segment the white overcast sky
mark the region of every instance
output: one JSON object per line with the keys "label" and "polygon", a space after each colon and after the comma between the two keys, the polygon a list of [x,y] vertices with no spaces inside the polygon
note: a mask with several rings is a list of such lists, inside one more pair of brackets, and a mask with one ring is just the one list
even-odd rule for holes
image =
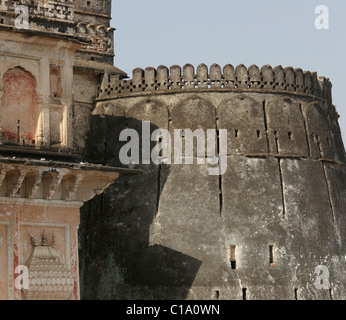
{"label": "white overcast sky", "polygon": [[[345,144],[346,138],[346,0],[292,0],[288,1],[278,0],[249,0],[245,1],[233,0],[112,0],[112,26],[116,28],[115,35],[115,65],[126,72],[131,76],[133,69],[137,67],[145,68],[149,66],[156,67],[163,65],[169,66],[177,64],[182,66],[189,62],[196,67],[202,62],[209,66],[216,62],[222,67],[229,62],[235,66],[242,63],[248,66],[255,64],[259,66],[269,64],[273,66],[281,65],[312,71],[317,71],[318,75],[330,78],[333,84],[333,102],[340,116],[339,122]],[[329,10],[329,30],[319,30],[315,29],[315,8],[319,5],[326,5]]]}

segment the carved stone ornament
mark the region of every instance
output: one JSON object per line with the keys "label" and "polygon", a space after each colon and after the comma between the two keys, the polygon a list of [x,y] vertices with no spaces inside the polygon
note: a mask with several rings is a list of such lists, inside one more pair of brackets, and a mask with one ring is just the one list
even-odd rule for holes
{"label": "carved stone ornament", "polygon": [[2,158],[0,161],[0,198],[14,199],[16,202],[19,198],[34,202],[38,200],[46,200],[51,202],[58,201],[75,202],[82,203],[91,199],[96,195],[101,193],[120,176],[124,176],[142,173],[137,170],[133,170],[95,165],[87,164],[66,163],[41,160],[22,161],[15,159]]}
{"label": "carved stone ornament", "polygon": [[68,300],[72,294],[74,286],[74,279],[69,267],[67,266],[54,246],[55,239],[54,234],[49,242],[48,239],[44,231],[43,231],[40,245],[37,245],[33,236],[31,236],[31,242],[33,247],[31,255],[26,265],[29,271],[29,290],[23,290],[24,296],[26,300]]}

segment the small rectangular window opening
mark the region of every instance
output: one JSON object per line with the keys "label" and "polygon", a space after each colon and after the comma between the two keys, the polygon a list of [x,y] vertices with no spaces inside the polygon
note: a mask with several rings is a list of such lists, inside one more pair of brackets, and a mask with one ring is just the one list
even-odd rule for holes
{"label": "small rectangular window opening", "polygon": [[247,300],[247,288],[243,288],[242,290],[242,294],[243,300]]}
{"label": "small rectangular window opening", "polygon": [[236,260],[236,245],[231,245],[230,250],[230,259],[231,267],[233,270],[237,269]]}
{"label": "small rectangular window opening", "polygon": [[299,290],[300,289],[296,288],[294,289],[295,299],[295,300],[299,300]]}
{"label": "small rectangular window opening", "polygon": [[269,258],[270,266],[275,266],[274,255],[274,245],[269,245]]}

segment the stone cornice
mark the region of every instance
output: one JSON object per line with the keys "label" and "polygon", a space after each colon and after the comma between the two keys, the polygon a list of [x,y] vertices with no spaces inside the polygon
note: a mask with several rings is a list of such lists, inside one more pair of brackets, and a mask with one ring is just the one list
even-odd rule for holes
{"label": "stone cornice", "polygon": [[64,202],[68,206],[79,207],[82,203],[91,199],[96,195],[100,194],[119,177],[131,175],[140,174],[140,170],[133,170],[81,163],[77,164],[73,163],[33,160],[0,158],[0,201],[5,202],[11,202],[27,204],[43,204],[42,201],[50,205],[60,206],[64,206]]}

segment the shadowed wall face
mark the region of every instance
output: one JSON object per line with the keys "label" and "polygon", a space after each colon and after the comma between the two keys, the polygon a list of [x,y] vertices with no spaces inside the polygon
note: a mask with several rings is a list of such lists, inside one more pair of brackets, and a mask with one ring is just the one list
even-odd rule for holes
{"label": "shadowed wall face", "polygon": [[[81,225],[79,230],[81,294],[81,299],[185,299],[201,264],[199,260],[177,249],[150,242],[150,229],[157,214],[160,196],[170,169],[151,163],[147,165],[136,165],[135,168],[143,170],[143,175],[123,178],[109,187],[109,191],[89,202],[81,208]],[[137,106],[125,117],[121,108],[109,110],[107,106],[101,110],[104,114],[92,116],[91,130],[86,145],[90,156],[98,162],[121,166],[119,159],[119,151],[126,142],[118,142],[120,131],[126,128],[135,129],[141,137],[142,121],[138,119],[152,120],[150,132],[155,130],[167,120],[167,110],[160,104],[145,102]],[[163,169],[167,175],[160,175]],[[152,142],[151,148],[157,143]]]}

